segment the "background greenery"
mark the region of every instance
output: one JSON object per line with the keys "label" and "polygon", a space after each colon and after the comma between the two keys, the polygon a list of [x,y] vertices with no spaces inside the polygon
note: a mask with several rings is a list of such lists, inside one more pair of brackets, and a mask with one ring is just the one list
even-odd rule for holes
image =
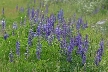
{"label": "background greenery", "polygon": [[[108,27],[108,20],[107,22],[108,17],[108,13],[107,9],[108,5],[108,0],[75,0],[77,1],[72,0],[68,0],[64,2],[65,1],[60,0],[58,1],[50,0],[46,2],[42,0],[36,0],[36,1],[35,5],[33,0],[0,0],[0,19],[2,19],[4,17],[6,21],[6,30],[9,35],[9,38],[5,41],[3,38],[3,32],[0,24],[0,72],[84,72],[84,71],[86,67],[86,72],[107,72],[108,70],[108,48],[107,50],[108,44],[108,33],[107,35]],[[71,18],[74,14],[76,14],[76,18],[74,19],[77,19],[82,16],[83,20],[88,22],[88,26],[89,26],[86,30],[82,30],[81,32],[84,37],[87,33],[89,36],[89,40],[90,44],[89,49],[87,55],[87,62],[85,66],[81,66],[80,61],[81,63],[81,60],[79,56],[75,56],[75,54],[73,51],[73,60],[71,63],[67,62],[65,56],[61,55],[59,51],[60,50],[58,41],[56,40],[54,40],[54,44],[51,46],[48,45],[47,40],[46,42],[43,38],[41,41],[42,43],[42,47],[41,60],[39,60],[37,59],[35,54],[37,42],[37,38],[34,38],[33,41],[33,46],[29,48],[29,57],[26,61],[24,58],[25,58],[24,54],[27,46],[27,41],[28,33],[30,26],[28,19],[26,25],[27,26],[20,26],[20,18],[22,17],[24,18],[27,13],[27,8],[29,4],[32,9],[33,6],[36,10],[39,7],[40,3],[40,2],[44,2],[44,4],[48,4],[49,8],[49,11],[48,16],[52,13],[57,14],[61,7],[62,8],[64,12],[64,15],[65,19]],[[105,45],[103,57],[102,55],[102,61],[101,61],[99,66],[95,66],[94,61],[95,56],[96,52],[99,47],[99,43],[102,37],[103,38],[104,38]],[[20,58],[17,57],[15,53],[15,45],[17,40],[19,40],[21,45],[21,54]],[[17,22],[18,24],[18,29],[15,33],[19,33],[19,38],[17,34],[14,36],[12,36],[12,26],[13,22]],[[9,53],[12,48],[14,55],[14,62],[12,63],[9,62]],[[97,21],[101,21],[102,20],[106,20],[106,23],[102,25],[96,25]],[[16,10],[16,6],[18,5],[18,8],[24,7],[24,13],[20,13],[22,12]],[[5,11],[5,15],[3,17],[2,13],[2,9],[4,6]],[[45,7],[43,7],[39,9],[41,10],[45,10]],[[102,27],[107,30],[101,30],[100,27]],[[91,57],[90,55],[91,53]]]}

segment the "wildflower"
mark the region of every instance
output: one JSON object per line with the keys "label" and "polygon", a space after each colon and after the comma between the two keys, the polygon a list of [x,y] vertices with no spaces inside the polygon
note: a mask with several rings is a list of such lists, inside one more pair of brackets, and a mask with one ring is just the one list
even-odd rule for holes
{"label": "wildflower", "polygon": [[83,23],[83,28],[86,29],[84,28],[88,28],[88,26],[87,21],[84,25]]}
{"label": "wildflower", "polygon": [[4,37],[5,40],[10,36],[5,32]]}
{"label": "wildflower", "polygon": [[13,23],[13,29],[17,30],[15,29],[17,29],[17,24],[15,23]]}
{"label": "wildflower", "polygon": [[79,30],[81,26],[83,23],[83,22],[82,18],[79,18],[76,25],[76,30]]}
{"label": "wildflower", "polygon": [[54,38],[54,36],[51,32],[51,35],[48,36],[48,44],[51,45],[52,45],[52,42]]}
{"label": "wildflower", "polygon": [[41,27],[42,26],[38,25],[37,30],[38,31],[36,31],[38,36],[40,36],[41,32]]}
{"label": "wildflower", "polygon": [[6,25],[4,18],[3,17],[2,24],[2,29],[5,29]]}
{"label": "wildflower", "polygon": [[86,55],[82,49],[81,55],[82,61],[83,66],[86,62]]}
{"label": "wildflower", "polygon": [[70,62],[72,61],[72,52],[74,48],[74,39],[72,38],[71,37],[70,42],[67,48],[67,61]]}
{"label": "wildflower", "polygon": [[37,45],[36,52],[36,56],[39,61],[40,58],[41,48],[42,46],[39,40]]}
{"label": "wildflower", "polygon": [[32,35],[28,35],[28,45],[31,46],[32,46]]}
{"label": "wildflower", "polygon": [[35,10],[33,8],[31,14],[33,15],[31,16],[32,18],[33,19],[35,15]]}
{"label": "wildflower", "polygon": [[61,22],[63,21],[64,15],[63,17],[64,14],[62,9],[58,12],[58,16],[56,17],[58,17],[58,21]]}
{"label": "wildflower", "polygon": [[87,52],[89,45],[88,40],[88,36],[87,34],[83,44],[84,48],[84,52]]}
{"label": "wildflower", "polygon": [[20,55],[20,42],[18,40],[16,43],[16,53],[19,57]]}
{"label": "wildflower", "polygon": [[96,66],[98,66],[100,61],[101,61],[101,60],[103,53],[104,46],[104,42],[103,39],[100,43],[100,47],[97,51],[96,53],[95,62]]}
{"label": "wildflower", "polygon": [[58,26],[57,28],[56,26],[55,33],[58,40],[59,42],[60,40],[61,32],[61,28]]}

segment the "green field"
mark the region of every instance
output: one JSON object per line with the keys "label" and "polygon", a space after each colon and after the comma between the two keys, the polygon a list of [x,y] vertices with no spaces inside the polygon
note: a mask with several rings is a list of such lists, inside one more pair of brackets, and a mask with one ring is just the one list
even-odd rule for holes
{"label": "green field", "polygon": [[[0,24],[0,72],[107,72],[108,70],[108,48],[107,50],[108,44],[108,32],[107,34],[108,28],[108,11],[106,8],[102,9],[102,2],[95,1],[85,0],[83,1],[79,0],[73,1],[75,0],[68,0],[65,2],[58,0],[59,1],[49,0],[50,1],[46,2],[43,0],[37,0],[34,2],[35,0],[0,0],[0,21],[5,20],[6,24],[4,30],[2,24]],[[95,59],[97,54],[96,54],[98,49],[101,48],[100,43],[103,38],[104,44],[103,43],[104,48],[102,54],[101,60],[97,66],[95,63]],[[84,47],[84,43],[86,39],[86,35],[88,35],[88,48],[86,53],[84,53],[86,56],[86,62],[82,63],[83,60],[82,55]],[[56,27],[59,27],[59,25],[61,29],[60,38],[60,42],[57,36],[58,34],[55,33]],[[62,10],[63,10],[63,16],[61,12],[60,15],[60,19],[57,18],[58,16],[57,17],[58,13]],[[105,24],[95,24],[99,21],[104,21],[105,19]],[[32,35],[31,30],[38,35],[39,32],[39,36],[34,37],[34,33],[32,38]],[[17,29],[13,29],[13,23],[17,23]],[[49,28],[45,27],[45,29],[41,27],[48,24],[46,23],[49,23]],[[81,50],[81,54],[77,53],[79,47],[82,46],[80,52]],[[8,36],[6,40],[4,39],[5,31],[8,35]],[[73,45],[73,50],[69,50],[69,46]],[[82,27],[86,24],[86,21],[88,26],[87,28]],[[71,45],[70,42],[71,39],[73,39],[73,43]],[[46,7],[48,4],[48,13],[46,13],[47,8]],[[89,6],[90,3],[93,3],[93,6]],[[22,10],[21,12],[21,7],[23,7],[24,11]],[[2,11],[4,7],[4,13],[3,15]],[[36,19],[36,17],[38,21],[35,22],[34,19]],[[30,9],[29,14],[28,16],[28,9]],[[99,12],[95,10],[99,8]],[[65,23],[67,27],[65,31]],[[81,26],[80,27],[78,31],[77,27]],[[53,21],[54,23],[54,28],[52,28],[53,26]],[[65,42],[66,39],[66,44],[62,42],[64,41]],[[16,8],[18,5],[18,11]],[[44,18],[42,18],[42,15],[44,15]],[[56,17],[56,19],[53,18],[53,16]],[[41,47],[37,45],[41,44]],[[64,44],[62,48],[61,44]],[[78,26],[78,21],[80,25]],[[78,39],[77,41],[77,37],[78,35]],[[71,57],[71,61],[67,61],[70,60]],[[79,34],[80,32],[81,36]],[[19,42],[19,46],[18,43],[16,43]],[[31,43],[31,45],[28,44]],[[34,11],[34,16],[33,14]],[[37,28],[40,27],[39,29]],[[70,29],[69,31],[67,30]]]}

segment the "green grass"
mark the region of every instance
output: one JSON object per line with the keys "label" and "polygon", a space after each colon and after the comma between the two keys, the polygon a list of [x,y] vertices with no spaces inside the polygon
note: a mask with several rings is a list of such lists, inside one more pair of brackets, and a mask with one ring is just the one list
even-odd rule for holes
{"label": "green grass", "polygon": [[[73,53],[73,59],[71,63],[67,62],[65,56],[60,54],[60,49],[58,41],[55,39],[52,46],[49,46],[47,41],[44,40],[46,39],[41,38],[42,46],[41,60],[38,60],[35,55],[37,42],[38,38],[34,38],[33,41],[33,47],[32,45],[29,49],[29,57],[26,61],[24,58],[25,58],[24,54],[26,50],[25,50],[27,46],[27,40],[29,28],[30,28],[29,21],[27,21],[27,23],[25,27],[19,25],[20,21],[20,17],[24,17],[26,14],[26,12],[24,14],[20,14],[19,11],[16,11],[16,7],[17,3],[19,7],[24,7],[26,11],[27,10],[27,4],[31,1],[23,0],[0,0],[0,15],[1,20],[3,16],[1,15],[2,13],[2,9],[4,6],[5,10],[5,17],[7,26],[6,29],[10,37],[5,41],[3,38],[3,33],[1,29],[0,30],[0,72],[84,72],[85,67],[86,67],[86,72],[95,72],[108,71],[108,60],[107,56],[108,56],[107,42],[108,38],[106,33],[103,35],[98,28],[91,28],[91,26],[96,24],[97,21],[101,20],[108,19],[108,13],[105,9],[105,13],[104,11],[100,11],[100,12],[94,15],[89,13],[78,12],[79,7],[76,2],[72,1],[73,2],[63,3],[48,2],[49,6],[49,11],[48,15],[49,17],[51,13],[57,14],[61,7],[64,11],[64,17],[67,18],[65,19],[70,18],[76,13],[76,19],[77,19],[82,16],[85,23],[86,19],[87,21],[89,26],[86,30],[82,30],[80,31],[83,37],[84,38],[86,34],[88,34],[90,43],[89,49],[87,53],[87,63],[83,66],[81,66],[81,60],[80,56],[76,56],[75,54],[75,50]],[[99,66],[95,66],[94,64],[94,60],[95,54],[97,50],[99,47],[99,43],[102,37],[104,38],[105,44],[104,53],[102,59]],[[16,52],[16,48],[15,45],[17,40],[19,40],[21,45],[21,54],[20,58],[17,57],[15,53]],[[18,23],[19,28],[16,31],[17,34],[14,36],[12,36],[12,28],[11,28],[14,21],[17,21]],[[9,62],[9,53],[12,48],[12,50],[14,54],[14,62],[12,63]],[[35,7],[37,9],[39,5],[39,0],[38,1],[36,0],[36,4],[34,5],[33,2],[30,5]],[[108,28],[107,27],[107,23],[108,23],[107,21],[104,27]],[[45,7],[44,7],[40,9],[45,11]],[[19,38],[18,36],[19,34]],[[90,55],[91,53],[91,57]],[[76,48],[75,49],[76,51]]]}

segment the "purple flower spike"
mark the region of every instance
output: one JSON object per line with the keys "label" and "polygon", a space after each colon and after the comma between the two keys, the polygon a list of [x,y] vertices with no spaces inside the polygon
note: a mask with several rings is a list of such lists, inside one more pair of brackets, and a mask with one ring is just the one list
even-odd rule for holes
{"label": "purple flower spike", "polygon": [[2,24],[2,29],[5,29],[6,25],[4,18],[3,17]]}
{"label": "purple flower spike", "polygon": [[19,57],[20,55],[20,42],[18,40],[16,43],[16,53]]}
{"label": "purple flower spike", "polygon": [[13,23],[13,29],[17,30],[15,29],[17,29],[17,24],[15,23]]}
{"label": "purple flower spike", "polygon": [[36,56],[39,61],[40,59],[40,57],[41,49],[42,46],[39,40],[37,45],[36,52]]}
{"label": "purple flower spike", "polygon": [[76,30],[79,30],[83,24],[83,20],[82,17],[78,19],[76,26]]}
{"label": "purple flower spike", "polygon": [[88,39],[88,35],[87,34],[83,44],[84,48],[84,52],[86,53],[88,49],[89,45]]}
{"label": "purple flower spike", "polygon": [[5,40],[10,36],[5,32],[4,37]]}
{"label": "purple flower spike", "polygon": [[40,58],[40,51],[38,49],[36,52],[37,59],[39,60]]}
{"label": "purple flower spike", "polygon": [[56,26],[55,33],[58,40],[59,41],[60,41],[61,33],[61,28],[58,26],[57,28]]}
{"label": "purple flower spike", "polygon": [[83,28],[86,29],[84,28],[88,28],[88,24],[87,21],[84,25],[83,23]]}
{"label": "purple flower spike", "polygon": [[101,61],[101,60],[103,53],[104,47],[104,43],[103,38],[100,43],[100,47],[97,51],[95,59],[95,63],[97,67],[98,66],[100,61]]}
{"label": "purple flower spike", "polygon": [[82,53],[82,64],[84,65],[86,62],[86,56],[83,50]]}
{"label": "purple flower spike", "polygon": [[32,36],[30,34],[28,37],[28,45],[31,46],[32,46]]}

